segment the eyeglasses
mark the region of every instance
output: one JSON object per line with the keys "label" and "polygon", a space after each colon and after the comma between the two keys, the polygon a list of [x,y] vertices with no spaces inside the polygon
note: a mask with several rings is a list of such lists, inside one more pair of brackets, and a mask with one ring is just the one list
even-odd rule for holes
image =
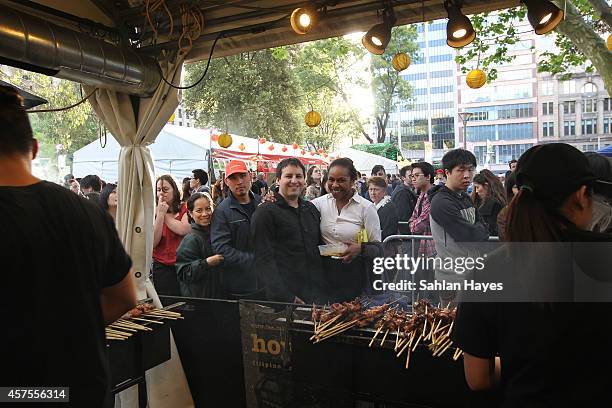
{"label": "eyeglasses", "polygon": [[409,176],[411,178],[415,178],[415,179],[421,176],[425,176],[424,175],[423,173],[414,174],[414,173]]}

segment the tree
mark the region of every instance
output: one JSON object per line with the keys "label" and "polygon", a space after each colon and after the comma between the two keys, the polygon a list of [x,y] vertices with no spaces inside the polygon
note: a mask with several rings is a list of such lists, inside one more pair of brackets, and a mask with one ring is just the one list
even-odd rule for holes
{"label": "tree", "polygon": [[331,122],[336,123],[337,132],[329,135],[339,134],[357,138],[362,136],[372,143],[373,141],[366,129],[369,123],[363,114],[352,105],[350,87],[367,87],[363,73],[354,68],[361,63],[366,54],[363,48],[344,36],[311,42],[301,46],[295,56],[295,69],[305,95],[305,99],[321,110],[322,117]]}
{"label": "tree", "polygon": [[401,74],[393,68],[391,62],[394,55],[399,52],[404,52],[416,59],[419,49],[415,41],[417,37],[416,28],[413,26],[399,26],[393,28],[391,39],[383,55],[379,56],[372,56],[371,62],[372,84],[375,100],[375,117],[377,134],[376,139],[378,143],[384,143],[386,136],[386,129],[389,117],[392,111],[403,101],[408,100],[411,96],[411,87],[408,81],[402,78]]}
{"label": "tree", "polygon": [[[41,148],[41,157],[55,157],[57,153],[63,153],[71,155],[77,150],[94,141],[98,136],[98,121],[89,103],[83,103],[76,107],[65,111],[42,113],[33,113],[29,115],[34,135],[38,140]],[[80,101],[85,95],[81,94],[79,84],[69,81],[31,72],[14,69],[10,75],[4,75],[10,83],[48,100],[49,103],[34,109],[50,109],[66,107]],[[60,144],[62,148],[56,149]]]}
{"label": "tree", "polygon": [[[300,124],[301,120],[294,105],[300,91],[297,80],[290,67],[290,58],[285,49],[266,49],[213,60],[206,76],[199,86],[184,91],[183,103],[187,111],[196,116],[196,122],[202,126],[210,126],[248,137],[265,137],[269,140],[282,143],[298,142],[303,139]],[[204,73],[206,61],[186,65],[185,85],[193,83]]]}
{"label": "tree", "polygon": [[[558,52],[542,52],[537,71],[558,75],[563,79],[570,77],[572,68],[585,66],[587,72],[596,71],[601,75],[608,93],[612,94],[612,55],[600,35],[612,30],[612,10],[605,0],[552,0],[556,5],[563,9],[567,5],[565,18],[555,30],[556,36],[555,41]],[[510,63],[514,58],[508,54],[510,46],[518,42],[520,33],[515,28],[515,22],[526,18],[526,10],[523,6],[500,11],[495,18],[490,18],[489,12],[470,17],[478,37],[474,43],[466,48],[456,59],[466,73],[470,68],[466,64],[477,59],[481,55],[480,66],[487,70],[488,80],[495,80],[497,76],[496,66]]]}

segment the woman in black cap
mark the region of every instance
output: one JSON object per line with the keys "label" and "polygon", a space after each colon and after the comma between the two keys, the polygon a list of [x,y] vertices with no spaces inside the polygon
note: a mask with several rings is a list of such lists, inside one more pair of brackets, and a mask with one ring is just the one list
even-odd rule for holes
{"label": "woman in black cap", "polygon": [[[609,319],[612,303],[562,303],[558,302],[522,303],[473,303],[460,303],[455,324],[454,341],[464,352],[464,369],[468,384],[474,391],[501,387],[504,407],[573,407],[612,406],[611,379],[608,371],[604,375],[599,369],[608,370],[612,361],[611,355],[612,339],[602,327],[602,322]],[[598,182],[589,169],[586,157],[574,147],[560,142],[532,147],[519,160],[516,178],[520,190],[508,207],[507,240],[511,242],[529,242],[534,247],[544,242],[575,243],[570,247],[578,249],[570,255],[570,266],[588,267],[600,260],[602,253],[609,261],[612,236],[588,231],[593,205],[593,186]],[[519,255],[528,260],[513,258],[515,264],[529,265],[534,261],[557,264],[555,258],[539,259],[527,252]],[[595,271],[601,285],[606,285],[612,275],[609,264]],[[542,270],[527,266],[524,270],[517,270],[519,274],[530,275],[534,283]],[[574,277],[557,273],[557,278],[571,282]],[[551,280],[550,285],[555,287],[559,283]],[[515,252],[509,243],[508,253]],[[570,274],[577,269],[569,267]]]}

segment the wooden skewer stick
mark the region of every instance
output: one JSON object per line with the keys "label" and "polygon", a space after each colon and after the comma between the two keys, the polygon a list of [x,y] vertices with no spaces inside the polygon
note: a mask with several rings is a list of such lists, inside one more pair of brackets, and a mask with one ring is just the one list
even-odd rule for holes
{"label": "wooden skewer stick", "polygon": [[315,339],[322,331],[328,327],[335,321],[339,318],[340,318],[340,315],[338,315],[324,323],[319,325],[318,328],[318,330],[314,332],[313,336],[309,337],[311,341]]}
{"label": "wooden skewer stick", "polygon": [[113,336],[109,335],[107,335],[106,338],[108,340],[122,340],[120,341],[126,340],[126,338]]}
{"label": "wooden skewer stick", "polygon": [[346,327],[350,327],[354,325],[355,321],[348,321],[350,322],[345,322],[337,324],[332,327],[319,332],[316,337],[325,336],[338,330],[342,329]]}
{"label": "wooden skewer stick", "polygon": [[323,337],[316,338],[318,339],[313,343],[317,343],[335,335],[339,334],[352,328],[354,326],[350,325],[352,326],[347,326],[334,332],[330,334],[328,334]]}
{"label": "wooden skewer stick", "polygon": [[137,320],[152,323],[158,324],[162,324],[163,325],[164,323],[160,321],[146,319],[140,318],[134,318],[132,319]]}
{"label": "wooden skewer stick", "polygon": [[376,332],[372,338],[368,346],[369,347],[371,347],[375,339],[378,335],[382,329],[383,326],[381,325]]}
{"label": "wooden skewer stick", "polygon": [[437,357],[440,357],[453,343],[452,339],[437,355]]}
{"label": "wooden skewer stick", "polygon": [[410,335],[408,337],[401,339],[394,350],[396,352],[407,344],[409,340]]}
{"label": "wooden skewer stick", "polygon": [[461,349],[457,348],[457,349],[454,356],[453,355],[453,360],[456,361],[458,360],[463,353],[463,351]]}
{"label": "wooden skewer stick", "polygon": [[446,338],[445,341],[444,341],[438,345],[432,354],[434,356],[436,356],[451,340],[448,338]]}
{"label": "wooden skewer stick", "polygon": [[154,317],[164,319],[176,320],[179,318],[168,316],[163,315],[149,314],[142,314],[142,316],[149,317]]}
{"label": "wooden skewer stick", "polygon": [[125,337],[129,337],[133,334],[117,330],[109,329],[107,327],[106,332],[108,334],[113,334]]}
{"label": "wooden skewer stick", "polygon": [[406,361],[405,368],[408,369],[410,359],[411,351],[412,350],[408,350],[407,355]]}
{"label": "wooden skewer stick", "polygon": [[395,344],[394,351],[397,351],[398,346],[399,342],[399,338],[400,328],[398,324],[398,327],[396,335],[396,339]]}
{"label": "wooden skewer stick", "polygon": [[109,327],[119,329],[130,332],[137,332],[137,330],[132,328],[123,326],[124,325],[116,324],[112,324],[107,327]]}
{"label": "wooden skewer stick", "polygon": [[407,338],[403,346],[397,354],[396,357],[399,357],[406,349],[410,347],[410,342]]}
{"label": "wooden skewer stick", "polygon": [[412,351],[415,351],[417,346],[418,346],[419,343],[423,336],[422,333],[421,333],[418,338],[413,347],[412,346]]}
{"label": "wooden skewer stick", "polygon": [[389,330],[387,329],[381,341],[380,346],[382,347],[386,339],[389,332]]}
{"label": "wooden skewer stick", "polygon": [[145,331],[149,331],[153,329],[150,328],[134,322],[130,322],[118,321],[117,323],[123,324],[129,327],[136,329]]}

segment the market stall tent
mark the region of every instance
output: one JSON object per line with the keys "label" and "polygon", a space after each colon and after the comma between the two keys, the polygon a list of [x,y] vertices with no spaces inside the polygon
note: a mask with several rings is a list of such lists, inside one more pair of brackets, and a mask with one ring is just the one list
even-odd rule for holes
{"label": "market stall tent", "polygon": [[[192,169],[208,169],[209,140],[210,130],[182,127],[171,125],[166,125],[159,134],[154,143],[149,146],[153,159],[155,175],[170,174],[178,180],[191,175]],[[73,174],[77,177],[82,177],[89,174],[99,175],[102,179],[108,182],[114,182],[118,180],[120,145],[113,137],[109,135],[106,142],[106,146],[102,149],[100,140],[93,142],[74,153],[73,164]]]}
{"label": "market stall tent", "polygon": [[396,161],[388,159],[384,157],[369,153],[350,148],[345,148],[331,154],[333,156],[350,158],[359,172],[363,173],[369,176],[373,167],[376,165],[382,165],[384,168],[387,174],[398,174],[398,166]]}

